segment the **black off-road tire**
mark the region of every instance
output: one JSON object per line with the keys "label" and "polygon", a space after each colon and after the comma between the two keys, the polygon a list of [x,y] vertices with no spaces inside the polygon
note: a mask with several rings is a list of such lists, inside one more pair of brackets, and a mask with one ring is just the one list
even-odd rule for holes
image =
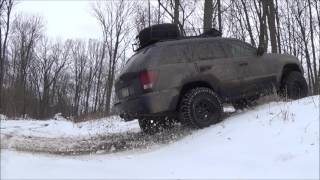
{"label": "black off-road tire", "polygon": [[291,71],[283,78],[280,91],[280,96],[284,97],[282,98],[287,98],[295,100],[298,99],[305,97],[308,95],[308,87],[307,83],[305,79],[301,73],[297,71]]}
{"label": "black off-road tire", "polygon": [[221,101],[218,95],[212,90],[208,88],[204,87],[199,87],[191,90],[184,94],[181,100],[179,108],[179,117],[181,124],[193,128],[204,128],[217,123],[221,121],[223,112],[223,106]]}

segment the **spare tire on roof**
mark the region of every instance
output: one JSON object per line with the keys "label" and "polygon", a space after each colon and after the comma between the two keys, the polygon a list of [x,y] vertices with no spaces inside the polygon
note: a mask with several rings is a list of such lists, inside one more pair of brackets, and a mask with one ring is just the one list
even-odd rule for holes
{"label": "spare tire on roof", "polygon": [[172,39],[178,39],[181,35],[179,28],[177,24],[157,24],[159,25],[154,25],[144,29],[140,31],[137,37],[139,39],[140,47],[141,48],[142,48],[158,41]]}

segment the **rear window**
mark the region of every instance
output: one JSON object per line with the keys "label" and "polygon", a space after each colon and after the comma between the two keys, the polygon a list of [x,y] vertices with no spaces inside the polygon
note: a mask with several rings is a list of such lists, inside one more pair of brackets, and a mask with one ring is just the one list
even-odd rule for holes
{"label": "rear window", "polygon": [[147,47],[143,49],[142,49],[139,51],[138,51],[129,58],[126,63],[127,64],[130,62],[136,61],[134,60],[137,59],[141,57],[147,53],[148,53],[148,50],[149,52],[151,48],[152,50],[152,46],[148,47]]}

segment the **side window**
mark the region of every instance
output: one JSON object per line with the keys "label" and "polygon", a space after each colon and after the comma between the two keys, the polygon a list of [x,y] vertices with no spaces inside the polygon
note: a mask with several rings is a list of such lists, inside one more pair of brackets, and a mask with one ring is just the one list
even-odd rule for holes
{"label": "side window", "polygon": [[162,62],[165,64],[169,64],[185,62],[186,60],[184,51],[185,51],[184,45],[169,45],[171,46],[166,46],[162,47]]}
{"label": "side window", "polygon": [[206,43],[201,43],[196,47],[197,49],[198,56],[200,59],[201,60],[215,59],[220,58],[225,58],[226,56],[226,55],[221,45],[217,42],[204,42]]}
{"label": "side window", "polygon": [[194,47],[196,48],[196,51],[195,51],[198,56],[200,60],[205,60],[209,58],[210,58],[209,52],[208,49],[208,44],[206,43],[199,43],[198,46]]}
{"label": "side window", "polygon": [[230,42],[231,52],[233,57],[239,57],[254,56],[256,52],[256,49],[250,46],[245,43],[237,41],[232,41]]}
{"label": "side window", "polygon": [[211,55],[212,58],[226,58],[227,56],[221,44],[217,42],[214,42],[209,44],[209,48]]}

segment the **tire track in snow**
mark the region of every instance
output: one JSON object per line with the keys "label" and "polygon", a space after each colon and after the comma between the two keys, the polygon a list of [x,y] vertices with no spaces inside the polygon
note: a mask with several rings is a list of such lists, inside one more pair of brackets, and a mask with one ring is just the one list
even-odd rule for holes
{"label": "tire track in snow", "polygon": [[135,132],[121,133],[105,135],[98,135],[86,137],[66,137],[52,138],[42,137],[20,136],[13,136],[9,134],[1,134],[1,149],[14,149],[20,151],[36,152],[66,155],[74,155],[96,153],[112,153],[122,151],[144,148],[155,145],[160,144],[167,144],[173,142],[186,136],[192,133],[192,130],[184,128],[177,126],[170,130],[164,131],[160,133],[153,135],[147,135],[141,132]]}
{"label": "tire track in snow", "polygon": [[[41,153],[45,153],[65,155],[75,155],[95,153],[111,153],[130,150],[146,148],[161,144],[168,144],[176,141],[186,136],[191,134],[194,130],[178,125],[177,125],[171,129],[152,135],[148,135],[141,132],[132,132],[116,133],[101,135],[78,136],[78,137],[70,136],[72,137],[46,137],[26,136],[9,133],[8,134],[2,133],[0,135],[1,149],[12,149],[20,151],[24,151]],[[233,112],[226,112],[224,115],[224,119],[235,113]]]}

